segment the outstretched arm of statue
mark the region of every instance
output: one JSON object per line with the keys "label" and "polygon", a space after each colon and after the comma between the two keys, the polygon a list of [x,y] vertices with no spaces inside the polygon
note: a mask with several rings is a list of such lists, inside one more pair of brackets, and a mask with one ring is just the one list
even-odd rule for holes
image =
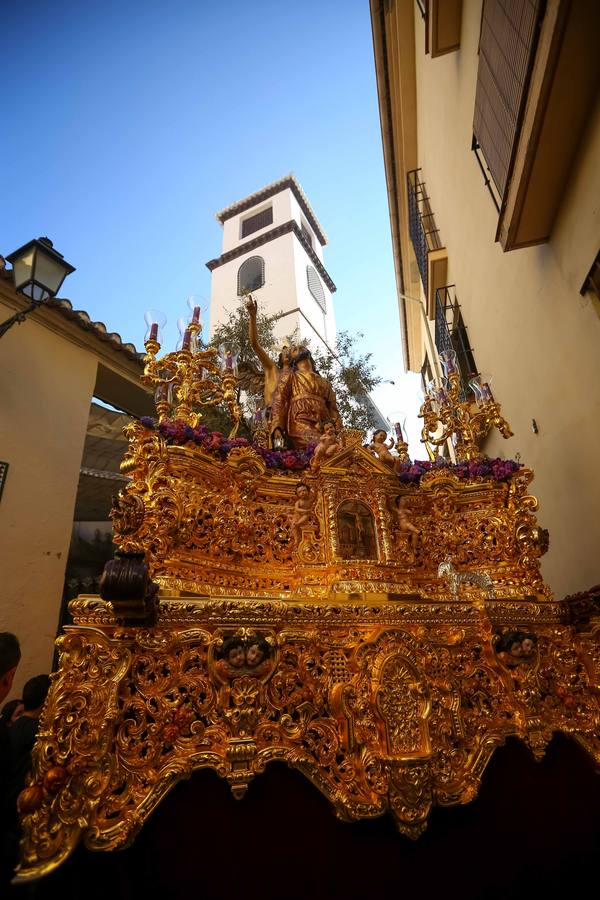
{"label": "outstretched arm of statue", "polygon": [[246,300],[246,307],[249,317],[249,340],[252,347],[266,372],[276,368],[276,364],[266,352],[259,342],[257,328],[257,303],[250,293]]}

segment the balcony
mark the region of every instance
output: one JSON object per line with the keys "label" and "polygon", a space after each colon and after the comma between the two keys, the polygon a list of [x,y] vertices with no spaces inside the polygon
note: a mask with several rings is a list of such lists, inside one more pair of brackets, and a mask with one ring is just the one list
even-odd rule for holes
{"label": "balcony", "polygon": [[421,278],[426,301],[428,318],[433,319],[436,313],[436,290],[445,285],[447,274],[447,252],[441,241],[424,182],[420,177],[421,169],[415,169],[407,173],[407,184],[409,219],[409,232]]}
{"label": "balcony", "polygon": [[465,401],[471,394],[469,383],[471,376],[477,373],[477,369],[467,332],[456,296],[454,285],[446,285],[436,291],[435,342],[438,354],[451,349],[456,352],[461,381],[461,399]]}

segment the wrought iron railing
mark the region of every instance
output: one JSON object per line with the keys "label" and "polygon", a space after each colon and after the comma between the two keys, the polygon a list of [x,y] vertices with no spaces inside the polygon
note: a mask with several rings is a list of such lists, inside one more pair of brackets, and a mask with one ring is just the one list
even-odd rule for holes
{"label": "wrought iron railing", "polygon": [[469,384],[470,377],[478,373],[467,332],[456,296],[454,285],[448,285],[436,290],[435,344],[439,355],[445,351],[452,350],[456,352],[461,381],[461,399],[465,400],[472,393]]}
{"label": "wrought iron railing", "polygon": [[409,232],[413,246],[425,294],[428,295],[428,254],[430,250],[441,249],[442,245],[439,234],[426,190],[425,182],[420,179],[420,168],[407,173],[409,220]]}

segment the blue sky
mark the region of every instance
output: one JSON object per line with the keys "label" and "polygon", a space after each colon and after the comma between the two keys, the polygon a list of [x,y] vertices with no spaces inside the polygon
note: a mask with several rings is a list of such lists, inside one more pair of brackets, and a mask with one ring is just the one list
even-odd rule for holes
{"label": "blue sky", "polygon": [[0,64],[4,91],[4,127],[0,145],[3,180],[0,252],[7,254],[34,236],[47,235],[77,270],[64,284],[61,294],[141,349],[144,330],[143,313],[148,308],[162,308],[169,318],[165,344],[176,343],[176,318],[183,313],[187,295],[210,296],[210,274],[204,263],[221,252],[221,231],[214,212],[292,171],[297,176],[328,236],[324,263],[339,288],[334,298],[338,328],[365,332],[360,348],[374,353],[380,375],[395,382],[380,389],[375,398],[385,414],[411,408],[415,434],[418,379],[403,373],[369,14],[368,0],[305,0],[297,4],[232,0],[218,5],[197,0],[106,0],[101,5],[72,0],[33,0],[25,4],[10,3],[2,12],[3,54]]}

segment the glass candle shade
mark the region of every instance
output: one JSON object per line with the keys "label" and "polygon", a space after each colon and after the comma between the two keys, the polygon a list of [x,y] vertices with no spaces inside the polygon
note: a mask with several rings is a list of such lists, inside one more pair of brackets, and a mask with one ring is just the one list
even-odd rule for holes
{"label": "glass candle shade", "polygon": [[204,302],[196,295],[192,295],[187,298],[187,304],[190,315],[189,321],[195,324],[201,324],[201,317],[206,308]]}
{"label": "glass candle shade", "polygon": [[145,343],[151,340],[162,344],[163,340],[163,331],[167,321],[165,314],[158,310],[148,310],[144,316],[145,322],[147,327],[144,339]]}
{"label": "glass candle shade", "polygon": [[480,374],[472,376],[469,381],[469,385],[474,393],[477,405],[482,405],[489,402],[494,402],[494,397],[490,386],[491,380],[491,376],[481,372]]}
{"label": "glass candle shade", "polygon": [[455,351],[452,349],[444,351],[440,354],[440,361],[444,369],[444,373],[447,377],[458,372],[457,356]]}
{"label": "glass candle shade", "polygon": [[237,366],[237,355],[229,348],[221,346],[219,350],[221,365],[221,370],[223,374],[230,375],[237,375],[238,371]]}
{"label": "glass candle shade", "polygon": [[158,406],[159,403],[172,403],[173,385],[170,383],[160,383],[155,390],[155,402]]}

